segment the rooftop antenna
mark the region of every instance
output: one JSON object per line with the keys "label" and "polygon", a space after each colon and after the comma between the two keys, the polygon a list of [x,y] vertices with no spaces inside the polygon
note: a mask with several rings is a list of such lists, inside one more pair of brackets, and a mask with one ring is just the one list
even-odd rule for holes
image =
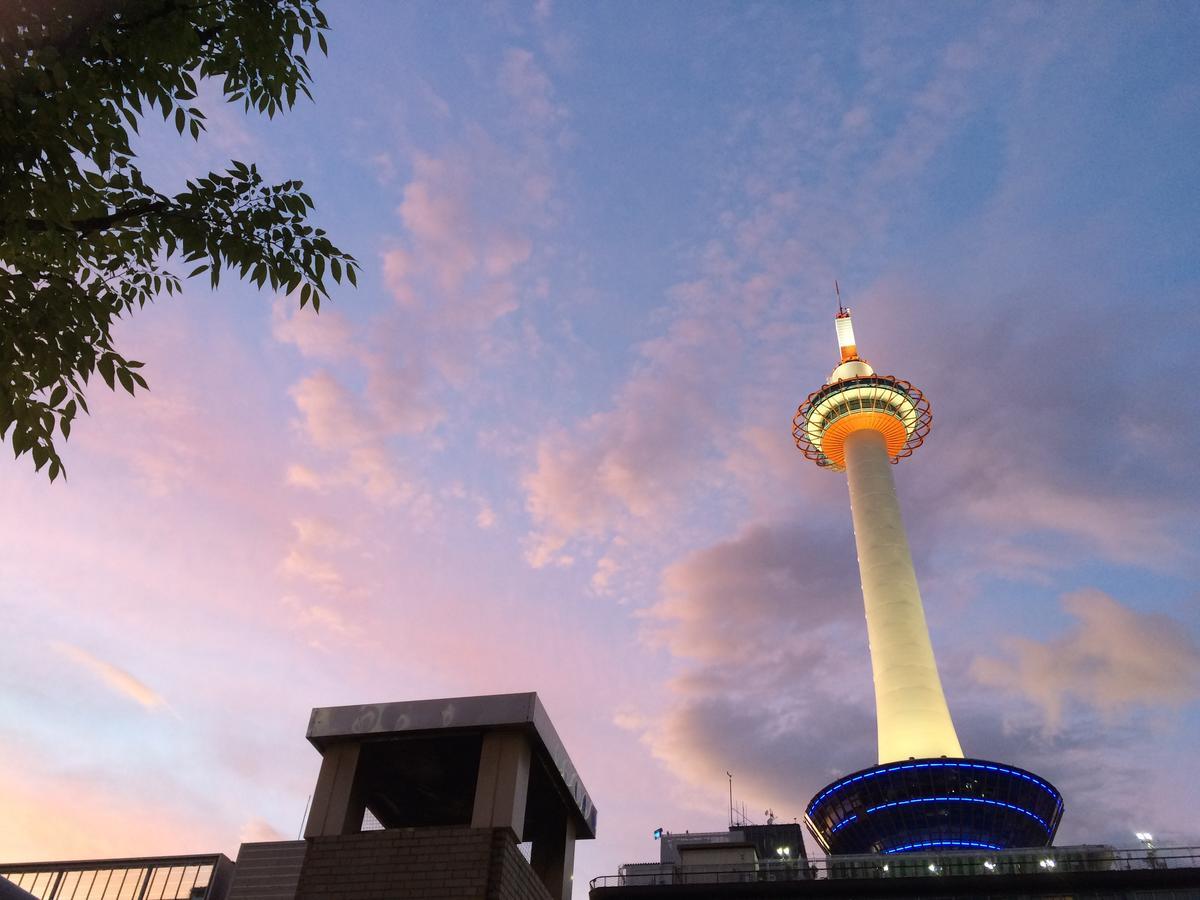
{"label": "rooftop antenna", "polygon": [[732,789],[732,773],[727,770],[726,772],[729,782],[729,824],[732,829],[734,822],[734,813]]}
{"label": "rooftop antenna", "polygon": [[850,311],[842,303],[840,293],[840,287],[837,280],[835,278],[835,289],[838,305],[838,317],[848,315]]}
{"label": "rooftop antenna", "polygon": [[300,822],[300,825],[298,831],[297,840],[300,840],[302,836],[305,824],[309,811],[312,799],[311,793],[307,798]]}

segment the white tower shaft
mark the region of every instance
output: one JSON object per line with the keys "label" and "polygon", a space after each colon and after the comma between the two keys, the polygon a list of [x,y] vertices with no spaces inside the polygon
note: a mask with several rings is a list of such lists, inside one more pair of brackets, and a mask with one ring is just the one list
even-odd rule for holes
{"label": "white tower shaft", "polygon": [[880,764],[910,758],[963,757],[963,753],[948,710],[933,653],[924,611],[893,481],[887,448],[882,433],[865,429],[846,436],[845,461],[865,608],[875,690]]}

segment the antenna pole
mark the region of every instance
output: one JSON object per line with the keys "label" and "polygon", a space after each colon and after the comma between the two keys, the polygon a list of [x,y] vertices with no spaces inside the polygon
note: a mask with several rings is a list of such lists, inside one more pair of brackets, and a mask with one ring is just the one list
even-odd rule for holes
{"label": "antenna pole", "polygon": [[297,840],[301,839],[312,798],[312,795],[308,795],[302,815],[298,831]]}
{"label": "antenna pole", "polygon": [[734,808],[733,806],[732,783],[732,773],[728,771],[726,772],[729,782],[729,824],[732,829],[734,823],[733,812]]}

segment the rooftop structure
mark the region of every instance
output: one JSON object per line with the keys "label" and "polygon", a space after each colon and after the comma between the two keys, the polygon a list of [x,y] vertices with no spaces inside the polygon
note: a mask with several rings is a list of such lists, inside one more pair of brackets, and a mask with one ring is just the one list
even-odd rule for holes
{"label": "rooftop structure", "polygon": [[233,861],[221,854],[95,860],[44,862],[0,865],[0,899],[5,900],[29,900],[34,897],[44,900],[224,900],[228,894],[234,869]]}
{"label": "rooftop structure", "polygon": [[[575,840],[595,837],[597,811],[536,693],[525,693],[322,708],[312,710],[307,737],[323,756],[305,832],[305,861],[320,859],[322,865],[313,867],[328,888],[339,880],[351,880],[357,868],[377,855],[413,854],[403,871],[394,869],[375,889],[396,890],[395,885],[428,879],[429,889],[441,879],[437,853],[472,853],[480,859],[471,876],[488,890],[506,876],[519,897],[544,895],[552,900],[570,900]],[[309,880],[302,872],[296,899],[323,895],[305,888]],[[383,827],[381,831],[362,831],[368,813]],[[531,843],[528,864],[517,849],[520,843]],[[531,895],[533,881],[541,890]]]}
{"label": "rooftop structure", "polygon": [[676,897],[697,900],[850,898],[935,898],[941,900],[1012,898],[1016,900],[1082,898],[1133,900],[1200,898],[1200,848],[1118,850],[1101,844],[1070,847],[994,851],[949,850],[904,853],[896,856],[873,854],[833,856],[801,865],[785,859],[691,863],[622,865],[620,873],[591,880],[590,900],[668,900]]}
{"label": "rooftop structure", "polygon": [[323,758],[302,840],[242,843],[235,863],[220,855],[0,865],[0,900],[282,900],[373,900],[402,897],[423,900],[571,900],[575,840],[595,837],[597,811],[536,693],[520,693],[313,709],[307,737]]}
{"label": "rooftop structure", "polygon": [[827,382],[801,404],[793,420],[793,435],[800,450],[821,468],[846,472],[866,616],[876,702],[879,765],[848,775],[819,791],[806,808],[805,822],[821,846],[829,853],[895,853],[949,849],[1001,850],[1016,847],[1045,847],[1051,843],[1063,812],[1062,796],[1047,780],[1013,766],[965,758],[944,696],[890,467],[919,448],[930,431],[933,417],[928,399],[908,381],[877,373],[859,353],[849,308],[840,307],[835,321],[840,357]]}

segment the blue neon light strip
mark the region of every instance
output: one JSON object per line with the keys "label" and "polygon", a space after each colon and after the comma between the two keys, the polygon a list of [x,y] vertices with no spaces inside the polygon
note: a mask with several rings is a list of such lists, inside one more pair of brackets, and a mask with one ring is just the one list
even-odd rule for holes
{"label": "blue neon light strip", "polygon": [[[835,833],[846,826],[858,819],[857,815],[855,814],[842,821],[831,829],[831,834]],[[872,810],[868,810],[869,813]]]}
{"label": "blue neon light strip", "polygon": [[1051,827],[1040,817],[1028,810],[1014,805],[999,801],[981,798],[963,797],[931,797],[929,798],[917,798],[899,801],[895,801],[873,807],[867,809],[867,813],[872,813],[878,810],[894,807],[920,803],[937,802],[963,802],[978,803],[1011,809],[1024,814],[1036,820],[1049,832]]}
{"label": "blue neon light strip", "polygon": [[997,850],[1004,849],[998,846],[986,843],[966,841],[934,841],[909,844],[882,851],[886,854],[892,854],[913,849],[953,846],[954,847],[970,847]]}
{"label": "blue neon light strip", "polygon": [[965,768],[994,771],[1016,776],[1035,784],[1052,796],[1060,808],[1062,804],[1061,796],[1050,786],[1038,779],[1019,771],[1001,766],[977,763],[957,762],[931,762],[929,763],[912,763],[893,766],[883,769],[877,769],[837,782],[821,794],[809,804],[807,811],[810,816],[823,799],[847,785],[876,776],[909,769],[938,768]]}

